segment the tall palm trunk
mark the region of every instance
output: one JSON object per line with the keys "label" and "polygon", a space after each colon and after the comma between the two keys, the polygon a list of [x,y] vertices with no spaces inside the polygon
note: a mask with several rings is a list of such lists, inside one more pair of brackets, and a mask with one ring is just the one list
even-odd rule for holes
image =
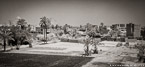
{"label": "tall palm trunk", "polygon": [[44,34],[45,30],[44,28],[43,30],[44,40],[45,38],[45,32]]}
{"label": "tall palm trunk", "polygon": [[87,57],[89,54],[89,44],[87,44],[86,47],[87,47],[86,51]]}
{"label": "tall palm trunk", "polygon": [[98,51],[96,43],[94,46],[95,46],[94,49],[95,47],[94,54],[98,54]]}
{"label": "tall palm trunk", "polygon": [[6,40],[5,37],[3,43],[4,41],[4,51],[6,51]]}
{"label": "tall palm trunk", "polygon": [[47,42],[47,27],[46,29],[46,44]]}
{"label": "tall palm trunk", "polygon": [[16,48],[18,51],[19,49],[19,47],[21,42],[19,41],[17,41]]}
{"label": "tall palm trunk", "polygon": [[45,44],[46,36],[46,31],[47,30],[43,29],[44,38],[44,42]]}

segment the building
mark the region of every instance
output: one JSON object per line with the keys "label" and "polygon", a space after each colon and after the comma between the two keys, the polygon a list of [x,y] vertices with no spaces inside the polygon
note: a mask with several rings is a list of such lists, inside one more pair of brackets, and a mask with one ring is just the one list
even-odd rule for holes
{"label": "building", "polygon": [[35,32],[36,31],[36,27],[34,25],[30,25],[30,31]]}
{"label": "building", "polygon": [[118,35],[122,36],[126,36],[127,26],[126,24],[113,24],[112,27],[113,30],[118,29],[120,32],[120,34]]}
{"label": "building", "polygon": [[41,27],[36,27],[36,32],[41,33],[43,32],[43,28],[42,30]]}
{"label": "building", "polygon": [[113,24],[112,26],[120,31],[124,31],[122,32],[126,31],[126,24]]}
{"label": "building", "polygon": [[129,37],[133,37],[134,35],[134,24],[132,23],[130,23],[126,25],[126,36]]}
{"label": "building", "polygon": [[129,38],[129,36],[134,37],[141,37],[141,25],[130,23],[128,24],[127,25],[127,34],[126,34]]}
{"label": "building", "polygon": [[145,26],[141,28],[141,35],[145,41]]}
{"label": "building", "polygon": [[[51,29],[47,29],[47,34],[51,33],[55,33],[63,30],[58,30],[60,31],[53,29],[49,28]],[[44,29],[43,29],[40,27],[36,27],[36,32],[42,34],[44,34]],[[46,29],[45,30],[46,32]]]}
{"label": "building", "polygon": [[135,24],[134,27],[134,37],[141,37],[141,25],[139,25]]}

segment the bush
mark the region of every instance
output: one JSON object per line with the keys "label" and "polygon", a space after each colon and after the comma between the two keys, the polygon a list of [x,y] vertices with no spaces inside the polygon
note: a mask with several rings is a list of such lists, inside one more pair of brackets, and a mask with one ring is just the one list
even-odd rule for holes
{"label": "bush", "polygon": [[128,36],[128,39],[134,39],[134,37],[132,36]]}
{"label": "bush", "polygon": [[69,42],[69,39],[65,38],[61,38],[61,40],[60,38],[61,42]]}
{"label": "bush", "polygon": [[129,42],[126,42],[124,46],[129,47]]}
{"label": "bush", "polygon": [[121,43],[122,42],[125,42],[125,38],[120,38]]}
{"label": "bush", "polygon": [[27,41],[24,41],[22,44],[26,45],[31,44]]}
{"label": "bush", "polygon": [[142,40],[144,38],[140,37],[136,37],[137,40]]}
{"label": "bush", "polygon": [[46,39],[42,39],[41,41],[46,42],[47,40]]}
{"label": "bush", "polygon": [[115,46],[118,47],[122,46],[122,43],[119,43]]}
{"label": "bush", "polygon": [[75,39],[69,39],[69,42],[78,43],[79,43],[79,41]]}

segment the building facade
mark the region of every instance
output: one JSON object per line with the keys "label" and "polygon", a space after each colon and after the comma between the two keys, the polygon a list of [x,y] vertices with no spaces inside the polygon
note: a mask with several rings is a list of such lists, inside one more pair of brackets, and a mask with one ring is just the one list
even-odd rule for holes
{"label": "building facade", "polygon": [[127,29],[127,34],[126,34],[129,38],[130,36],[133,37],[141,37],[141,25],[130,23],[126,25],[128,26],[126,27]]}
{"label": "building facade", "polygon": [[141,37],[141,25],[139,25],[135,24],[134,27],[134,37]]}
{"label": "building facade", "polygon": [[127,29],[127,25],[125,24],[113,24],[112,26],[113,30],[118,29],[119,32],[120,30],[120,34],[118,35],[122,36],[126,36]]}
{"label": "building facade", "polygon": [[133,37],[134,35],[134,24],[133,23],[129,23],[128,25],[127,23],[126,30],[126,36],[129,37]]}

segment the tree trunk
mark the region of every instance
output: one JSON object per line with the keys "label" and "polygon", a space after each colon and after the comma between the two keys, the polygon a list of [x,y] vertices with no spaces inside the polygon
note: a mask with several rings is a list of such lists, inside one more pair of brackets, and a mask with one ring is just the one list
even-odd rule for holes
{"label": "tree trunk", "polygon": [[6,39],[4,39],[3,43],[4,41],[4,51],[6,51]]}
{"label": "tree trunk", "polygon": [[44,40],[45,38],[45,29],[43,29],[43,30]]}
{"label": "tree trunk", "polygon": [[46,29],[46,44],[47,42],[47,27]]}
{"label": "tree trunk", "polygon": [[17,43],[16,49],[19,50],[19,45]]}
{"label": "tree trunk", "polygon": [[44,39],[44,44],[45,42],[45,29],[43,29]]}
{"label": "tree trunk", "polygon": [[32,45],[29,41],[29,48],[32,48]]}
{"label": "tree trunk", "polygon": [[9,39],[8,44],[11,48],[12,51],[13,49],[13,47],[11,39],[10,41]]}
{"label": "tree trunk", "polygon": [[86,51],[87,49],[87,53],[86,53],[88,57],[89,53],[89,45],[88,43],[87,47]]}
{"label": "tree trunk", "polygon": [[20,41],[17,41],[16,47],[17,51],[18,49],[19,51]]}
{"label": "tree trunk", "polygon": [[84,46],[85,50],[85,55],[88,56],[89,54],[89,44],[87,43],[85,43],[85,48]]}
{"label": "tree trunk", "polygon": [[98,51],[96,43],[94,46],[95,46],[94,54],[98,54]]}

